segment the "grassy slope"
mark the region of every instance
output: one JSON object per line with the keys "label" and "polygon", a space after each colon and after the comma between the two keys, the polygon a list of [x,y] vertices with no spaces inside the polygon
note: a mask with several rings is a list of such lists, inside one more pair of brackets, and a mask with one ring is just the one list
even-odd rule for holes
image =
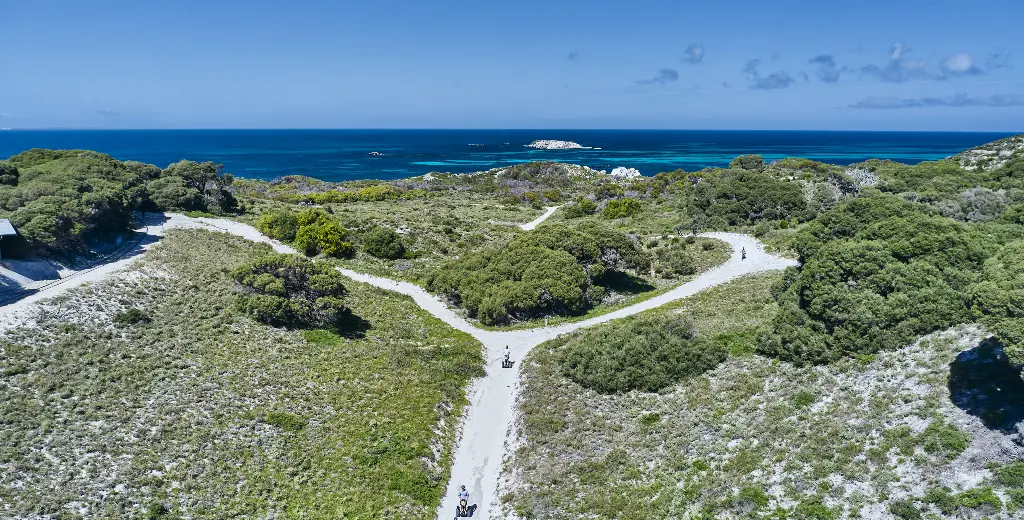
{"label": "grassy slope", "polygon": [[[712,372],[680,384],[662,394],[634,393],[610,396],[587,390],[559,375],[557,352],[566,339],[557,339],[536,348],[525,361],[518,448],[508,468],[513,485],[503,500],[521,518],[575,518],[640,519],[667,518],[787,518],[888,517],[888,500],[922,496],[927,488],[942,485],[979,488],[988,484],[986,464],[1005,464],[1017,456],[1004,449],[1008,438],[984,428],[950,403],[947,383],[949,364],[962,349],[973,347],[982,336],[968,331],[936,338],[896,352],[885,353],[872,360],[851,360],[828,367],[798,368],[748,353],[735,356]],[[771,318],[775,307],[768,290],[778,273],[743,278],[656,312],[691,312],[701,333],[746,333]],[[934,506],[916,505],[943,518],[983,513],[958,504],[948,516]],[[1007,500],[1005,491],[997,488],[996,493]]]}
{"label": "grassy slope", "polygon": [[[35,323],[7,333],[0,342],[0,421],[3,439],[0,456],[0,516],[54,515],[76,512],[90,518],[142,517],[145,509],[160,512],[159,504],[188,518],[265,517],[272,515],[347,518],[432,518],[447,478],[455,424],[465,400],[464,389],[470,377],[483,373],[480,344],[422,311],[408,298],[351,282],[349,300],[355,313],[370,324],[363,338],[345,339],[331,333],[282,331],[259,324],[235,312],[228,270],[266,250],[235,237],[201,231],[174,231],[124,277],[73,291],[59,303],[51,303]],[[152,323],[115,329],[110,318],[131,303],[152,315]]]}

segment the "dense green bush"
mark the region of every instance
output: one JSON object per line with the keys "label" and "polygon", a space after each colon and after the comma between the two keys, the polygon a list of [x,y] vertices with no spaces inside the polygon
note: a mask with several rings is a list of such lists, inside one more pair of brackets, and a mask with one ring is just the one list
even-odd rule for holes
{"label": "dense green bush", "polygon": [[351,257],[356,251],[349,238],[349,232],[328,213],[320,208],[311,208],[299,213],[296,218],[298,226],[294,241],[295,247],[309,256],[323,255],[340,258]]}
{"label": "dense green bush", "polygon": [[563,214],[566,218],[578,218],[594,214],[597,209],[597,205],[594,201],[584,197],[579,197],[573,201],[573,203],[568,205],[561,210]]}
{"label": "dense green bush", "polygon": [[548,187],[566,187],[570,185],[569,170],[565,165],[551,161],[535,161],[515,165],[505,169],[500,178],[509,180],[522,181],[528,181],[535,184]]}
{"label": "dense green bush", "polygon": [[971,227],[937,216],[889,196],[860,198],[843,204],[823,215],[801,232],[795,241],[802,263],[801,268],[791,268],[779,297],[780,308],[769,331],[761,337],[758,351],[799,363],[824,363],[849,355],[869,353],[898,348],[927,333],[965,321],[969,318],[967,288],[976,279],[978,271],[995,246],[990,239]]}
{"label": "dense green bush", "polygon": [[718,171],[693,177],[683,184],[683,199],[691,216],[701,215],[707,219],[709,228],[725,227],[717,223],[712,226],[712,220],[730,225],[742,225],[767,220],[775,220],[807,217],[808,209],[801,183],[785,181],[760,171],[735,169]]}
{"label": "dense green bush", "polygon": [[159,178],[152,181],[147,187],[151,199],[159,209],[197,210],[214,213],[228,213],[237,211],[238,204],[229,188],[234,180],[232,175],[223,172],[223,167],[212,162],[199,163],[194,161],[184,160],[172,164],[162,171]]}
{"label": "dense green bush", "polygon": [[244,295],[240,303],[244,311],[258,320],[274,326],[295,327],[336,327],[349,312],[342,299],[347,292],[341,275],[327,264],[316,263],[296,255],[275,254],[264,257],[250,264],[239,267],[232,274]]}
{"label": "dense green bush", "polygon": [[73,253],[83,249],[85,239],[92,236],[129,230],[133,221],[132,210],[136,197],[148,180],[136,170],[106,155],[80,150],[54,150],[34,149],[11,157],[3,166],[3,181],[0,187],[0,217],[9,218],[30,246],[63,254]]}
{"label": "dense green bush", "polygon": [[613,272],[628,270],[647,270],[651,263],[641,248],[628,235],[588,223],[574,228],[562,225],[549,225],[519,236],[500,249],[488,249],[466,255],[437,269],[426,280],[427,289],[445,296],[464,307],[469,313],[486,324],[500,324],[515,319],[525,319],[549,313],[570,314],[583,312],[603,297],[606,292],[603,286]]}
{"label": "dense green bush", "polygon": [[954,425],[936,418],[920,435],[918,439],[925,451],[942,457],[948,460],[953,460],[968,447],[972,438]]}
{"label": "dense green bush", "polygon": [[755,154],[751,154],[749,155],[743,155],[735,158],[729,163],[729,168],[748,170],[761,171],[765,169],[765,164],[763,156]]}
{"label": "dense green bush", "polygon": [[7,161],[0,161],[0,185],[9,185],[14,186],[18,184],[19,171],[17,166]]}
{"label": "dense green bush", "polygon": [[271,425],[286,431],[296,431],[300,430],[306,426],[307,421],[298,416],[287,412],[279,411],[273,411],[266,414],[266,422]]}
{"label": "dense green bush", "polygon": [[392,229],[383,227],[377,227],[362,236],[361,240],[364,250],[368,253],[379,258],[388,259],[397,259],[403,257],[406,251],[400,235]]}
{"label": "dense green bush", "polygon": [[1008,488],[1024,488],[1024,462],[1018,461],[999,468],[994,471],[995,480],[1001,485]]}
{"label": "dense green bush", "polygon": [[146,313],[139,309],[133,307],[114,315],[113,322],[118,325],[124,326],[152,322],[151,318]]}
{"label": "dense green bush", "polygon": [[423,196],[427,193],[420,190],[413,190],[401,189],[390,184],[378,184],[350,191],[332,190],[302,196],[302,200],[316,204],[363,202],[376,202],[398,200],[404,198],[414,198]]}
{"label": "dense green bush", "polygon": [[689,319],[676,314],[662,313],[631,318],[587,330],[569,340],[562,351],[560,363],[563,374],[583,386],[604,393],[624,392],[632,390],[656,391],[676,383],[685,378],[700,374],[715,367],[726,358],[727,352],[704,338],[695,336],[693,324]]}
{"label": "dense green bush", "polygon": [[816,161],[804,158],[787,157],[774,162],[772,166],[775,168],[786,169],[792,169],[817,173],[826,173],[830,169],[829,165]]}
{"label": "dense green bush", "polygon": [[0,162],[0,217],[9,218],[31,247],[63,254],[75,253],[83,248],[86,239],[91,236],[128,231],[133,225],[133,210],[160,210],[175,209],[208,211],[218,213],[237,210],[237,204],[229,188],[233,178],[212,163],[177,162],[162,171],[155,166],[132,161],[119,161],[107,155],[84,150],[60,150],[32,149]]}
{"label": "dense green bush", "polygon": [[1006,353],[1013,363],[1024,364],[1024,240],[1009,243],[984,263],[981,281],[971,286],[969,292],[973,314],[992,327],[998,338],[1004,345]]}
{"label": "dense green bush", "polygon": [[203,206],[203,196],[199,191],[187,185],[183,178],[173,176],[169,176],[152,180],[147,186],[149,197],[156,209],[200,210]]}
{"label": "dense green bush", "polygon": [[918,520],[923,518],[919,509],[912,501],[904,499],[892,501],[888,507],[889,511],[897,518],[901,520]]}
{"label": "dense green bush", "polygon": [[692,256],[684,249],[677,245],[668,245],[655,250],[655,258],[654,269],[655,273],[667,278],[679,276],[688,276],[696,273],[696,265]]}
{"label": "dense green bush", "polygon": [[295,214],[289,211],[280,210],[282,211],[274,211],[262,214],[258,220],[256,226],[260,232],[269,237],[278,240],[289,242],[295,239],[298,228],[298,220]]}
{"label": "dense green bush", "polygon": [[622,198],[620,199],[608,200],[602,213],[603,218],[610,219],[623,218],[633,216],[639,213],[641,209],[641,205],[638,200],[630,198]]}

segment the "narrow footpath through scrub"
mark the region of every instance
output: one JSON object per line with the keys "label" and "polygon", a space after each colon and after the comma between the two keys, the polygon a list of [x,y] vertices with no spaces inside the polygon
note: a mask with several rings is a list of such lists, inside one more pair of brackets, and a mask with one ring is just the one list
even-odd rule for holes
{"label": "narrow footpath through scrub", "polygon": [[[354,280],[408,295],[422,308],[454,328],[472,335],[484,345],[487,375],[474,383],[468,394],[470,404],[461,420],[460,437],[457,443],[449,484],[437,512],[437,519],[452,518],[460,486],[465,485],[470,494],[470,503],[476,506],[473,517],[481,519],[500,518],[498,483],[511,435],[519,380],[519,364],[507,369],[501,367],[505,346],[510,349],[513,361],[522,360],[533,347],[562,334],[646,311],[724,283],[741,276],[795,265],[795,261],[766,253],[758,240],[748,235],[714,232],[698,235],[727,242],[732,248],[732,254],[726,262],[667,292],[636,304],[585,320],[552,326],[518,330],[498,331],[480,329],[463,318],[436,297],[416,285],[339,268],[340,272]],[[169,213],[165,222],[145,231],[158,237],[167,229],[178,227],[197,227],[234,234],[250,240],[269,244],[278,252],[295,254],[294,248],[268,238],[251,226],[226,219],[195,218]],[[27,307],[39,299],[54,297],[72,287],[108,276],[130,262],[131,256],[98,268],[72,283],[62,284],[11,305],[0,307],[0,330],[12,327],[27,316]],[[533,229],[558,209],[553,207],[537,220],[521,226],[526,230]],[[741,259],[742,248],[748,253],[746,259]]]}

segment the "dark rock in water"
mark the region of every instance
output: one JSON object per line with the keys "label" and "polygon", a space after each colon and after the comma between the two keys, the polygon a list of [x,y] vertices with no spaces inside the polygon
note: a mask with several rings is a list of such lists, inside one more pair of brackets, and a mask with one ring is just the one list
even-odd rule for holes
{"label": "dark rock in water", "polygon": [[984,341],[976,347],[960,353],[950,365],[950,372],[948,385],[951,402],[969,414],[980,418],[987,428],[1009,434],[1018,434],[1017,424],[1024,420],[1024,381],[1020,367],[1012,365],[1003,351],[1002,344],[991,338]]}

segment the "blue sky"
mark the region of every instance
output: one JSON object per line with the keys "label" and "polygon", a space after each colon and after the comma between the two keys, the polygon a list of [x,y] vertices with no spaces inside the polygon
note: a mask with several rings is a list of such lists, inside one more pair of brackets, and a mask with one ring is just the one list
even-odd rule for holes
{"label": "blue sky", "polygon": [[35,0],[0,2],[0,65],[0,127],[205,128],[625,128],[1023,131],[1024,122],[1024,2],[1007,0],[765,1],[521,0],[513,2],[455,0],[289,1],[121,1]]}

